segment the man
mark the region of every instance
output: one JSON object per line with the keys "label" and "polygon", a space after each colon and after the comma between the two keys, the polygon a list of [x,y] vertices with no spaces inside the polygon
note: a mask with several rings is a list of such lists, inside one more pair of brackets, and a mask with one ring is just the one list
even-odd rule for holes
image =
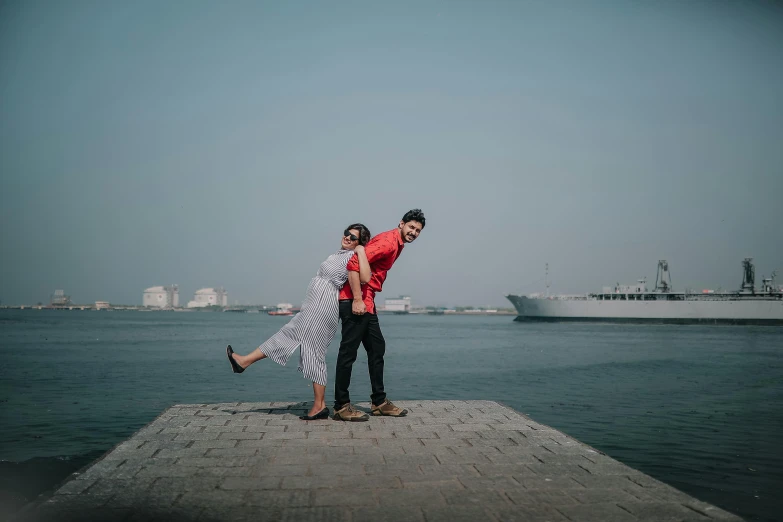
{"label": "man", "polygon": [[412,209],[404,215],[397,228],[377,235],[366,244],[365,251],[371,270],[371,280],[365,285],[360,284],[358,263],[354,257],[348,263],[348,281],[339,294],[339,310],[342,323],[342,338],[338,356],[335,380],[335,390],[334,419],[348,421],[366,421],[370,418],[366,413],[356,410],[350,403],[349,390],[353,363],[356,359],[359,345],[363,344],[368,356],[368,367],[372,391],[371,399],[373,415],[400,417],[407,414],[407,410],[399,408],[386,398],[383,381],[385,343],[379,324],[374,302],[375,294],[381,292],[387,273],[401,253],[406,243],[411,243],[417,238],[425,225],[425,217],[420,209]]}

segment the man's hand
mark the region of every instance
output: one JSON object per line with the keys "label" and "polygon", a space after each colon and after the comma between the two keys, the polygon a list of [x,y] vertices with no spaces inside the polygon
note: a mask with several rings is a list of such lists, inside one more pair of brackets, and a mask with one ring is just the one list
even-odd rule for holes
{"label": "man's hand", "polygon": [[362,315],[366,313],[366,307],[363,301],[364,300],[359,299],[359,300],[354,299],[352,303],[352,311],[354,315]]}

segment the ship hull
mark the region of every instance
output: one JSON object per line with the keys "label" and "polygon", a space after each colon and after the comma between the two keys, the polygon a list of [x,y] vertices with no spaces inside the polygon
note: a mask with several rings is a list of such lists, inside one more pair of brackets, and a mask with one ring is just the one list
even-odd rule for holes
{"label": "ship hull", "polygon": [[783,325],[783,299],[692,300],[670,301],[639,301],[561,298],[532,298],[524,296],[507,295],[517,311],[517,321],[537,321],[560,322],[566,321],[591,322],[680,324],[739,324],[762,325]]}

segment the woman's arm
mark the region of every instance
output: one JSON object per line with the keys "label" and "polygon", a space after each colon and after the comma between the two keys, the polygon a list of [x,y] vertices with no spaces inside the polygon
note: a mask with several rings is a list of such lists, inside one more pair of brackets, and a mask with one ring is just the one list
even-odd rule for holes
{"label": "woman's arm", "polygon": [[366,255],[364,246],[358,245],[355,250],[359,264],[359,276],[361,284],[365,284],[370,281],[371,275],[371,271],[370,267],[369,262]]}

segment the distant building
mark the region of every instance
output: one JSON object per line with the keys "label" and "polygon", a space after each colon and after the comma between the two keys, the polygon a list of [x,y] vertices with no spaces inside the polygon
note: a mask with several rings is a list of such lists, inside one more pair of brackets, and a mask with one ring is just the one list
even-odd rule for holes
{"label": "distant building", "polygon": [[198,308],[212,306],[227,306],[228,298],[227,293],[223,287],[218,288],[204,288],[196,291],[193,300],[189,301],[186,308]]}
{"label": "distant building", "polygon": [[108,309],[112,307],[108,301],[96,301],[95,304],[95,309],[98,310]]}
{"label": "distant building", "polygon": [[391,299],[387,298],[385,301],[385,311],[389,312],[402,313],[409,313],[411,308],[411,298],[408,296],[400,296],[400,297]]}
{"label": "distant building", "polygon": [[50,297],[50,302],[51,306],[67,306],[72,304],[70,297],[64,294],[64,290],[59,289],[54,291],[56,292]]}
{"label": "distant building", "polygon": [[179,302],[178,285],[170,285],[168,286],[157,286],[146,289],[143,295],[143,306],[146,307],[166,309],[174,308],[179,306]]}

